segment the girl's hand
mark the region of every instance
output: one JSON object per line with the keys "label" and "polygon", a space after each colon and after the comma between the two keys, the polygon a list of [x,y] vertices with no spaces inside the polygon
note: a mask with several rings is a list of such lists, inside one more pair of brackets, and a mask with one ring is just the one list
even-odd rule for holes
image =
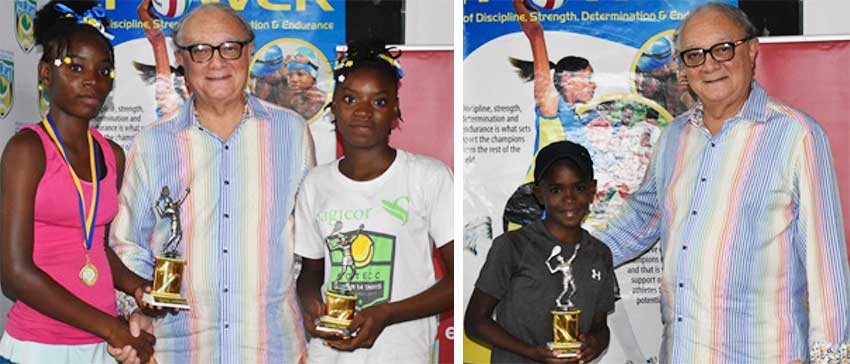
{"label": "girl's hand", "polygon": [[321,331],[317,329],[320,317],[325,313],[325,306],[323,302],[319,300],[314,300],[307,307],[303,308],[302,313],[303,323],[306,330],[314,337],[323,339],[329,342],[343,339],[342,335],[333,332]]}
{"label": "girl's hand", "polygon": [[353,338],[349,340],[344,340],[333,342],[328,342],[330,346],[338,350],[345,351],[352,351],[359,348],[371,348],[385,327],[391,324],[391,312],[388,304],[382,304],[369,307],[356,313],[349,328]]}
{"label": "girl's hand", "polygon": [[132,335],[126,322],[116,319],[114,324],[105,339],[109,347],[114,348],[122,348],[121,351],[124,352],[124,347],[128,346],[132,347],[140,363],[147,363],[154,351],[154,347],[156,340],[152,335],[146,332],[141,332],[137,338]]}

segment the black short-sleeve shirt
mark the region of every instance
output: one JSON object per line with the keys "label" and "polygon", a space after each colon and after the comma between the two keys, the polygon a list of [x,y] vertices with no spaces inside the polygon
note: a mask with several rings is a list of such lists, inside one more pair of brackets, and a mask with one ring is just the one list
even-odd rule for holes
{"label": "black short-sleeve shirt", "polygon": [[[560,254],[566,262],[573,254],[576,244],[559,242],[544,226],[541,219],[518,230],[505,233],[495,239],[475,285],[478,289],[499,300],[495,310],[496,322],[514,337],[535,346],[544,345],[553,339],[551,310],[556,307],[556,299],[563,290],[563,275],[559,270],[551,274],[546,263],[555,245],[562,246]],[[581,312],[579,325],[582,333],[589,331],[595,312],[611,312],[619,295],[619,290],[612,263],[610,249],[583,229],[578,254],[571,265],[576,291],[571,300]],[[527,362],[529,359],[494,346],[491,356],[491,363],[508,363]],[[557,257],[551,260],[553,266],[557,264]]]}

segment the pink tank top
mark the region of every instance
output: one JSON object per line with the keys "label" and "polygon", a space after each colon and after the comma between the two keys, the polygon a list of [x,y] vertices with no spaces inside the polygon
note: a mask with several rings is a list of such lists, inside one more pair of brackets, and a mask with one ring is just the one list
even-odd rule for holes
{"label": "pink tank top", "polygon": [[[91,287],[84,285],[79,278],[79,272],[86,262],[82,223],[79,214],[78,193],[62,156],[45,131],[37,125],[29,125],[22,128],[34,131],[39,135],[45,150],[45,169],[36,191],[34,207],[34,230],[33,257],[34,263],[54,280],[86,303],[112,316],[117,315],[113,280],[104,249],[107,224],[112,221],[117,212],[116,161],[111,147],[100,133],[91,128],[92,137],[100,147],[107,169],[105,177],[101,180],[99,201],[92,246],[89,252],[89,256],[99,275],[96,284]],[[102,342],[102,339],[88,332],[46,316],[18,300],[8,313],[6,330],[14,339],[50,344],[86,344]],[[84,205],[88,210],[93,187],[91,183],[81,180],[85,201]]]}

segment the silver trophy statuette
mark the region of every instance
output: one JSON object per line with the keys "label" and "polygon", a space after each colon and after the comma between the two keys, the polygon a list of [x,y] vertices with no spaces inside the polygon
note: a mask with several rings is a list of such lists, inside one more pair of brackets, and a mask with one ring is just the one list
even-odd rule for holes
{"label": "silver trophy statuette", "polygon": [[[566,262],[560,254],[562,248],[557,245],[553,247],[549,257],[546,261],[546,265],[552,275],[560,271],[563,275],[563,289],[562,291],[555,301],[557,308],[567,310],[574,308],[574,305],[571,300],[574,295],[576,290],[572,272],[572,263],[575,259],[579,250],[580,246],[577,244],[573,253]],[[553,257],[556,257],[558,264],[553,267],[551,263]],[[566,296],[566,302],[561,301]]]}
{"label": "silver trophy statuette", "polygon": [[[336,221],[332,233],[324,240],[330,252],[336,250],[340,250],[343,255],[341,270],[335,278],[332,287],[343,287],[340,283],[348,271],[348,275],[344,287],[339,290],[349,295],[352,291],[351,282],[356,274],[356,269],[352,252],[352,245],[356,239],[362,232],[364,225],[360,224],[357,230],[350,234],[345,234],[341,232],[342,226],[342,221]],[[337,243],[334,245],[334,240]]]}
{"label": "silver trophy statuette", "polygon": [[179,252],[177,249],[182,238],[182,229],[180,213],[180,207],[188,196],[190,189],[186,189],[184,194],[176,203],[170,196],[170,192],[168,186],[163,186],[160,196],[155,205],[155,208],[160,218],[165,218],[170,220],[170,232],[169,239],[163,247],[163,253],[165,257],[171,258],[175,258],[179,256]]}

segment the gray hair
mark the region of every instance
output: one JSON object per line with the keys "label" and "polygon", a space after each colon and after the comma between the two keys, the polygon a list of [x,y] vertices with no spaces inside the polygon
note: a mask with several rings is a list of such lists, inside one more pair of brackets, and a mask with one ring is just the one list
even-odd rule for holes
{"label": "gray hair", "polygon": [[172,42],[176,49],[177,45],[182,45],[182,35],[184,26],[188,19],[197,13],[205,11],[221,11],[228,15],[239,23],[248,37],[247,41],[253,41],[255,37],[254,32],[250,25],[242,15],[227,5],[220,3],[205,3],[193,9],[179,20],[179,21],[171,33]]}
{"label": "gray hair", "polygon": [[690,12],[680,24],[676,30],[674,41],[676,49],[680,51],[680,35],[689,22],[696,14],[704,12],[719,12],[723,14],[735,23],[740,29],[744,31],[746,37],[753,37],[757,36],[757,29],[752,23],[746,13],[737,7],[724,3],[714,2],[710,2],[699,6]]}

